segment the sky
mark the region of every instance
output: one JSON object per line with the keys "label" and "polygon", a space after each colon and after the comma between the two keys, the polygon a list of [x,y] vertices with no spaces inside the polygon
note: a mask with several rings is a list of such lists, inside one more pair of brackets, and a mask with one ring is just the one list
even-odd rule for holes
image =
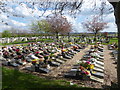
{"label": "sky", "polygon": [[[27,4],[23,1],[34,1],[32,0],[4,0],[2,1],[6,3],[6,4],[5,8],[9,11],[5,13],[1,11],[1,8],[0,11],[0,32],[4,31],[5,30],[11,30],[11,28],[13,28],[21,30],[30,30],[30,27],[31,23],[37,20],[45,19],[43,18],[51,13],[52,10],[50,9],[49,9],[44,13],[44,17],[38,17],[44,12],[39,8],[37,7],[39,7],[37,3],[33,8],[32,3]],[[99,10],[101,3],[101,1],[107,2],[106,3],[106,4],[103,17],[104,21],[108,23],[108,26],[109,28],[103,30],[103,32],[117,32],[117,27],[115,23],[115,19],[114,12],[109,13],[109,9],[112,8],[111,10],[114,11],[113,7],[107,0],[83,0],[83,3],[81,8],[79,14],[77,14],[76,18],[73,18],[70,14],[66,13],[65,16],[70,23],[71,23],[73,27],[73,31],[76,32],[86,32],[88,31],[84,29],[81,23],[85,22],[91,19],[93,17],[91,16],[97,15],[99,14]],[[97,9],[93,10],[94,6],[93,8],[94,3],[96,3],[96,8]],[[5,25],[2,21],[6,22],[9,25]],[[16,17],[12,15],[18,15],[21,17]],[[22,1],[24,2],[19,5],[19,1],[20,2]],[[40,0],[33,0],[38,2]],[[14,1],[14,3],[11,2]]]}

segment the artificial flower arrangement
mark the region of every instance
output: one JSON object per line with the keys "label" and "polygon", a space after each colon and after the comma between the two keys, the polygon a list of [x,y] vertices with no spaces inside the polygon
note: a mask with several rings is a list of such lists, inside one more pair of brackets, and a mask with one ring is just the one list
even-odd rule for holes
{"label": "artificial flower arrangement", "polygon": [[68,43],[71,45],[74,43],[70,42]]}
{"label": "artificial flower arrangement", "polygon": [[78,49],[78,47],[77,46],[73,46],[73,48]]}
{"label": "artificial flower arrangement", "polygon": [[52,57],[56,57],[56,56],[52,51],[49,55],[50,59]]}
{"label": "artificial flower arrangement", "polygon": [[40,59],[33,59],[32,62],[34,64],[38,63],[38,60]]}
{"label": "artificial flower arrangement", "polygon": [[94,64],[93,63],[92,65],[90,61],[81,61],[83,62],[79,62],[80,66],[79,68],[80,70],[80,74],[84,77],[82,78],[86,78],[90,76],[91,76],[90,69],[93,69],[94,68]]}
{"label": "artificial flower arrangement", "polygon": [[89,61],[84,61],[86,62],[82,62],[81,61],[80,66],[82,66],[87,69],[93,69],[94,68],[94,64],[90,64],[92,63]]}
{"label": "artificial flower arrangement", "polygon": [[63,49],[60,51],[65,52],[67,51],[67,49]]}
{"label": "artificial flower arrangement", "polygon": [[84,76],[91,76],[91,75],[90,71],[85,68],[82,66],[80,66],[79,69],[81,70],[80,74]]}

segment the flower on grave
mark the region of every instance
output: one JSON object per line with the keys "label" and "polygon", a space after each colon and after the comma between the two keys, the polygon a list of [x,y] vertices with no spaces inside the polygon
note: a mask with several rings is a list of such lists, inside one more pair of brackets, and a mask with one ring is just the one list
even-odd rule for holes
{"label": "flower on grave", "polygon": [[85,68],[82,66],[80,66],[80,70],[84,70]]}
{"label": "flower on grave", "polygon": [[39,59],[34,59],[33,58],[32,63],[35,63],[39,61]]}
{"label": "flower on grave", "polygon": [[[93,63],[92,65],[90,61],[87,61],[85,62],[80,63],[81,66],[87,69],[93,69],[94,67]],[[81,68],[81,67],[80,66],[80,68]]]}
{"label": "flower on grave", "polygon": [[66,49],[62,49],[62,52],[66,52],[68,50]]}
{"label": "flower on grave", "polygon": [[83,75],[90,76],[90,74],[91,76],[90,71],[89,71],[85,69],[81,71],[82,76]]}
{"label": "flower on grave", "polygon": [[94,64],[90,64],[90,69],[93,69],[94,68]]}
{"label": "flower on grave", "polygon": [[21,61],[26,62],[26,60],[24,59]]}
{"label": "flower on grave", "polygon": [[44,61],[44,58],[40,58],[39,61],[42,62]]}
{"label": "flower on grave", "polygon": [[85,70],[82,70],[81,72],[82,74],[86,74]]}
{"label": "flower on grave", "polygon": [[86,61],[87,64],[90,64],[90,61]]}
{"label": "flower on grave", "polygon": [[89,72],[87,71],[84,72],[86,73],[84,74],[89,75]]}
{"label": "flower on grave", "polygon": [[73,48],[78,49],[78,47],[77,46],[73,46]]}
{"label": "flower on grave", "polygon": [[36,62],[36,64],[39,64],[39,62]]}
{"label": "flower on grave", "polygon": [[55,53],[50,53],[49,57],[50,56],[51,58],[54,54]]}
{"label": "flower on grave", "polygon": [[14,51],[18,52],[21,50],[17,49]]}
{"label": "flower on grave", "polygon": [[34,52],[37,54],[41,53],[37,51],[38,52]]}
{"label": "flower on grave", "polygon": [[18,54],[18,58],[21,58],[23,56],[19,55]]}
{"label": "flower on grave", "polygon": [[72,44],[72,42],[68,43],[71,44]]}
{"label": "flower on grave", "polygon": [[89,67],[90,63],[91,62],[87,61],[84,63],[84,66],[87,70]]}
{"label": "flower on grave", "polygon": [[50,58],[48,61],[52,61],[54,60]]}
{"label": "flower on grave", "polygon": [[94,48],[97,48],[98,46],[99,45],[94,45]]}
{"label": "flower on grave", "polygon": [[59,47],[58,50],[61,50]]}
{"label": "flower on grave", "polygon": [[32,63],[36,63],[37,61],[38,60],[34,59],[33,58]]}

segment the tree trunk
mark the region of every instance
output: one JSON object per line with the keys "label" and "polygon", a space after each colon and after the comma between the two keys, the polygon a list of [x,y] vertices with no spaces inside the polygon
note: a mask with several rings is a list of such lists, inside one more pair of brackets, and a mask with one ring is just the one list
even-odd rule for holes
{"label": "tree trunk", "polygon": [[96,42],[97,32],[96,34],[95,32],[94,39],[95,44]]}
{"label": "tree trunk", "polygon": [[58,43],[59,37],[59,36],[58,32],[56,32],[56,37]]}
{"label": "tree trunk", "polygon": [[117,4],[116,9],[115,7],[115,12],[116,22],[118,29],[118,54],[117,67],[117,73],[118,85],[119,89],[120,87],[120,0]]}
{"label": "tree trunk", "polygon": [[[117,67],[117,74],[119,89],[120,87],[120,21],[118,25],[117,23],[118,27],[118,54]],[[120,4],[119,3],[119,5],[120,5]],[[119,13],[120,13],[120,12],[119,11]]]}
{"label": "tree trunk", "polygon": [[70,33],[68,33],[68,43],[70,39]]}

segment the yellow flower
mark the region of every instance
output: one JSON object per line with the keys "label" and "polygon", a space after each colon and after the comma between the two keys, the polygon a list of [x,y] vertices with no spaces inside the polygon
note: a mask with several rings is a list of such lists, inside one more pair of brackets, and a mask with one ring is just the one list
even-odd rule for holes
{"label": "yellow flower", "polygon": [[31,61],[38,61],[38,59],[34,59]]}
{"label": "yellow flower", "polygon": [[94,65],[92,63],[90,66],[90,69],[93,69],[94,67]]}
{"label": "yellow flower", "polygon": [[60,48],[57,49],[60,50]]}
{"label": "yellow flower", "polygon": [[88,67],[85,68],[88,69]]}
{"label": "yellow flower", "polygon": [[31,60],[34,61],[36,61],[36,59]]}
{"label": "yellow flower", "polygon": [[68,50],[64,49],[61,51],[65,52]]}
{"label": "yellow flower", "polygon": [[91,72],[95,74],[97,72],[93,71]]}
{"label": "yellow flower", "polygon": [[36,62],[36,64],[39,64],[39,62]]}

